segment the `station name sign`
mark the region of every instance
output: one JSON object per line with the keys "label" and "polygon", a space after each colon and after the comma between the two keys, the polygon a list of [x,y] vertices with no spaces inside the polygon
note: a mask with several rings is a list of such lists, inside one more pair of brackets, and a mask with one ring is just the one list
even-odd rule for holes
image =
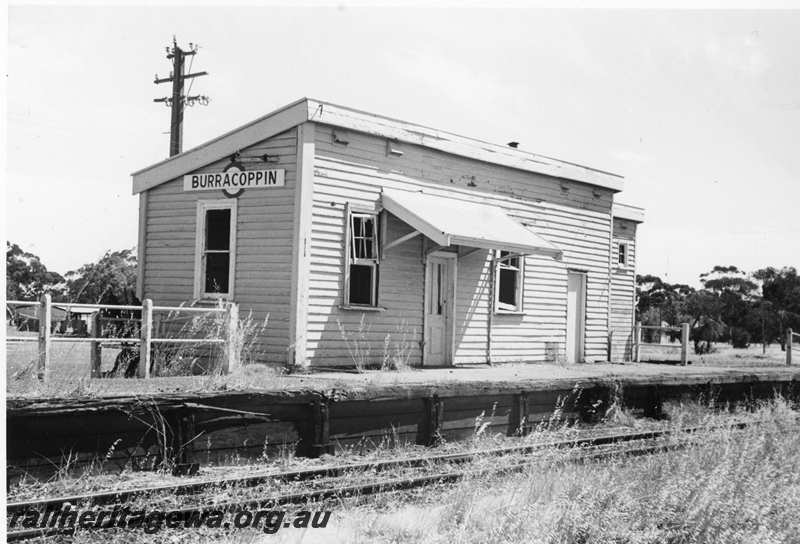
{"label": "station name sign", "polygon": [[252,189],[276,187],[283,187],[285,183],[285,169],[257,170],[244,171],[234,167],[220,173],[209,173],[185,175],[183,179],[183,191],[199,191],[222,190],[233,192],[243,189]]}

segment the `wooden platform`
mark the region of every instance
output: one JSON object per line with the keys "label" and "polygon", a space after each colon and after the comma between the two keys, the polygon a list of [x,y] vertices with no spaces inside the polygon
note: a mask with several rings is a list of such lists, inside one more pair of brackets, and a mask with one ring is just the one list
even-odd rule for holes
{"label": "wooden platform", "polygon": [[166,391],[143,395],[103,395],[90,398],[12,398],[7,401],[8,463],[18,471],[47,470],[49,461],[70,452],[80,454],[80,459],[104,458],[109,465],[138,463],[166,450],[179,461],[224,462],[226,456],[251,457],[290,447],[300,455],[315,456],[360,442],[407,441],[430,445],[443,438],[456,439],[473,434],[478,417],[488,432],[511,434],[525,431],[556,414],[562,420],[595,421],[614,403],[649,417],[662,417],[664,402],[697,400],[733,404],[772,397],[777,393],[795,399],[800,398],[800,367],[724,367],[639,364],[597,364],[566,366],[542,365],[512,365],[355,374],[331,372],[281,377],[280,385],[227,391]]}

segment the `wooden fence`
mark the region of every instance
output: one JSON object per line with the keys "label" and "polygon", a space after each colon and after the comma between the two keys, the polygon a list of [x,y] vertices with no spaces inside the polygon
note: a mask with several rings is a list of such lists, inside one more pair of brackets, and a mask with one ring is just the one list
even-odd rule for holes
{"label": "wooden fence", "polygon": [[[682,323],[681,326],[645,326],[638,322],[635,325],[633,339],[633,357],[635,362],[640,362],[640,350],[641,346],[658,346],[664,348],[681,348],[681,364],[686,366],[688,359],[689,327],[689,323]],[[642,342],[642,329],[655,329],[665,331],[676,332],[680,331],[681,335],[681,341],[680,345],[665,344],[655,344]],[[793,340],[795,336],[800,341],[800,334],[794,332],[790,327],[786,330],[785,345],[785,357],[786,365],[791,367],[792,363]]]}
{"label": "wooden fence", "polygon": [[[683,323],[679,326],[654,326],[642,325],[639,321],[634,326],[633,345],[633,357],[635,362],[640,362],[640,348],[643,346],[658,346],[662,348],[680,348],[680,361],[682,365],[687,365],[688,361],[689,327],[689,323]],[[681,337],[681,341],[679,345],[669,344],[658,344],[642,342],[642,333],[643,329],[657,330],[671,332],[680,332]]]}
{"label": "wooden fence", "polygon": [[[53,342],[91,342],[90,359],[91,377],[101,377],[100,362],[101,343],[117,342],[124,344],[139,344],[139,363],[137,367],[137,377],[149,379],[154,344],[222,344],[225,351],[222,368],[223,373],[230,373],[238,366],[240,357],[237,339],[239,324],[238,305],[234,303],[213,307],[184,307],[154,306],[151,299],[145,299],[141,305],[119,305],[72,303],[55,303],[58,308],[94,309],[92,316],[91,336],[60,336],[52,334],[52,313],[53,303],[49,294],[44,294],[38,302],[9,300],[6,305],[36,306],[39,325],[38,336],[8,336],[7,341],[38,341],[37,378],[45,381],[50,363]],[[160,312],[206,314],[210,313],[225,314],[225,333],[223,338],[206,338],[154,337],[153,312]],[[103,337],[100,328],[100,310],[141,312],[138,336]],[[122,320],[135,321],[135,317]]]}

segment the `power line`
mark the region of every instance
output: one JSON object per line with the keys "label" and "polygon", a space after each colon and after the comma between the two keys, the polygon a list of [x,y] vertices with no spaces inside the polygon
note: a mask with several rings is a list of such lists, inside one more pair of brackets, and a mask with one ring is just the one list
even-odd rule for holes
{"label": "power line", "polygon": [[[174,36],[172,47],[166,46],[166,58],[172,60],[173,70],[168,78],[160,78],[156,74],[154,84],[172,82],[172,95],[168,97],[156,98],[153,102],[160,102],[171,108],[170,139],[170,157],[179,154],[182,149],[182,135],[183,113],[184,109],[187,104],[191,106],[195,104],[207,105],[210,99],[204,95],[190,95],[194,78],[208,75],[206,71],[191,73],[194,55],[196,55],[198,48],[198,44],[189,43],[189,50],[185,51],[178,46]],[[185,57],[190,56],[189,74],[184,72]],[[184,96],[183,89],[185,79],[191,79],[188,92]]]}

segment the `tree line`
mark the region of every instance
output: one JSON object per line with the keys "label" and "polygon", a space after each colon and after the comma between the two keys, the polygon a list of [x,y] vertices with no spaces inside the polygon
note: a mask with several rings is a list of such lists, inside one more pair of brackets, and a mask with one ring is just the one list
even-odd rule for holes
{"label": "tree line", "polygon": [[[673,326],[688,322],[695,352],[701,354],[713,350],[713,342],[728,342],[735,348],[746,348],[752,343],[771,344],[777,342],[785,350],[786,329],[800,330],[800,279],[794,267],[768,267],[748,273],[734,266],[715,266],[711,271],[701,274],[699,279],[702,286],[699,290],[685,284],[671,284],[654,275],[636,275],[637,303],[636,308],[637,319],[644,325]],[[647,331],[644,336],[654,333]],[[654,341],[646,337],[644,341]]]}
{"label": "tree line", "polygon": [[136,295],[137,260],[134,248],[116,251],[108,251],[98,260],[62,274],[47,269],[38,256],[24,250],[15,243],[7,242],[6,264],[6,300],[36,300],[44,293],[50,293],[54,302],[124,305],[140,305]]}

